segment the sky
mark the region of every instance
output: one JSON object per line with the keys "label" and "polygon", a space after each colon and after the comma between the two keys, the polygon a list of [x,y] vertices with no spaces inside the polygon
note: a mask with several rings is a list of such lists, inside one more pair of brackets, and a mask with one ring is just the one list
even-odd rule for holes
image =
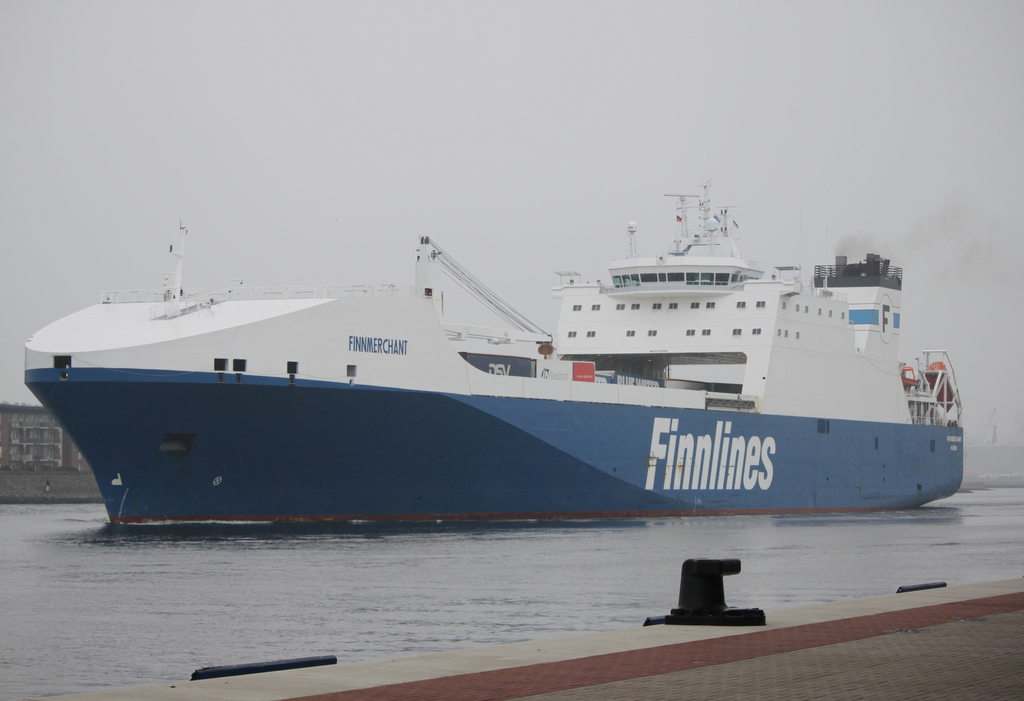
{"label": "sky", "polygon": [[[429,235],[492,289],[543,328],[554,329],[558,305],[550,296],[554,270],[577,270],[588,280],[607,278],[607,262],[626,254],[628,221],[637,222],[642,254],[664,250],[674,234],[674,204],[663,192],[695,192],[709,178],[714,205],[732,205],[745,256],[770,266],[830,264],[838,252],[857,259],[876,252],[904,269],[901,357],[911,363],[924,347],[948,349],[960,387],[969,441],[998,427],[1000,439],[1024,444],[1024,363],[1018,362],[1024,289],[1019,195],[1024,186],[1024,5],[1018,2],[795,1],[539,2],[231,2],[0,1],[0,401],[37,403],[23,384],[23,344],[37,329],[97,301],[102,290],[159,288],[181,221],[187,226],[185,290],[219,289],[235,278],[252,285],[411,283],[417,236]],[[445,320],[498,324],[455,294]]]}

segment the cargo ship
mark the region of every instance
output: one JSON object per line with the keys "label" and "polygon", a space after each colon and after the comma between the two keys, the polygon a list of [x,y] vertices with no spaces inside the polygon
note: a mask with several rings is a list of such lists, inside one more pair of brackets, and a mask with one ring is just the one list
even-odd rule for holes
{"label": "cargo ship", "polygon": [[[99,303],[41,329],[26,344],[26,384],[72,436],[94,470],[111,522],[564,519],[859,511],[915,507],[956,493],[963,477],[961,404],[951,362],[945,350],[923,350],[913,366],[899,361],[903,272],[880,255],[817,266],[808,280],[797,266],[768,268],[739,256],[737,229],[728,208],[712,209],[706,184],[702,195],[674,195],[678,232],[662,254],[644,257],[637,250],[635,224],[627,228],[627,256],[611,262],[606,281],[588,282],[576,271],[561,270],[552,294],[562,304],[555,330],[548,333],[503,301],[429,237],[419,237],[413,285],[226,289],[185,294],[181,285],[184,236],[162,290],[103,292]],[[499,328],[449,322],[443,315],[445,279],[471,292],[505,321]],[[531,350],[501,354],[502,343]]]}

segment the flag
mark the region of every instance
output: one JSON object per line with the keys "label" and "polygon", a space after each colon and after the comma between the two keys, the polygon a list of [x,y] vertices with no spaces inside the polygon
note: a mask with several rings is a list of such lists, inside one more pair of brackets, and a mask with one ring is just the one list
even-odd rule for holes
{"label": "flag", "polygon": [[676,221],[678,222],[682,222],[682,217],[678,215],[676,217]]}

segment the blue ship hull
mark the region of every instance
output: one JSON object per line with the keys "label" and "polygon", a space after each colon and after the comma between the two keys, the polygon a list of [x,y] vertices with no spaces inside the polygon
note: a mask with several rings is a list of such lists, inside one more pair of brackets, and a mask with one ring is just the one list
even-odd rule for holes
{"label": "blue ship hull", "polygon": [[[26,371],[26,385],[66,428],[92,466],[112,523],[176,520],[362,520],[499,519],[660,516],[897,509],[917,506],[955,493],[962,481],[962,428],[817,419],[729,412],[449,394],[261,377],[226,374],[79,368],[64,370],[37,369]],[[673,456],[681,466],[685,441],[706,445],[692,474],[674,469]],[[168,437],[189,437],[169,451]],[[699,476],[701,456],[714,469]]]}

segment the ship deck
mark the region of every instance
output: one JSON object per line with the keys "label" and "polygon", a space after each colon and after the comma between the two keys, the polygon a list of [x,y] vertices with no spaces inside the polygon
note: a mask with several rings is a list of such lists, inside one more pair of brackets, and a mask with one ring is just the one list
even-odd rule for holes
{"label": "ship deck", "polygon": [[[681,691],[700,699],[893,698],[1018,698],[1024,683],[1024,578],[966,585],[767,612],[766,627],[729,628],[656,625],[611,632],[476,648],[460,651],[234,677],[60,697],[75,700],[124,699],[164,701],[185,699],[343,701],[418,699],[566,701],[570,699],[677,699]],[[730,602],[740,606],[756,606],[757,602]],[[674,598],[669,591],[666,610]]]}

